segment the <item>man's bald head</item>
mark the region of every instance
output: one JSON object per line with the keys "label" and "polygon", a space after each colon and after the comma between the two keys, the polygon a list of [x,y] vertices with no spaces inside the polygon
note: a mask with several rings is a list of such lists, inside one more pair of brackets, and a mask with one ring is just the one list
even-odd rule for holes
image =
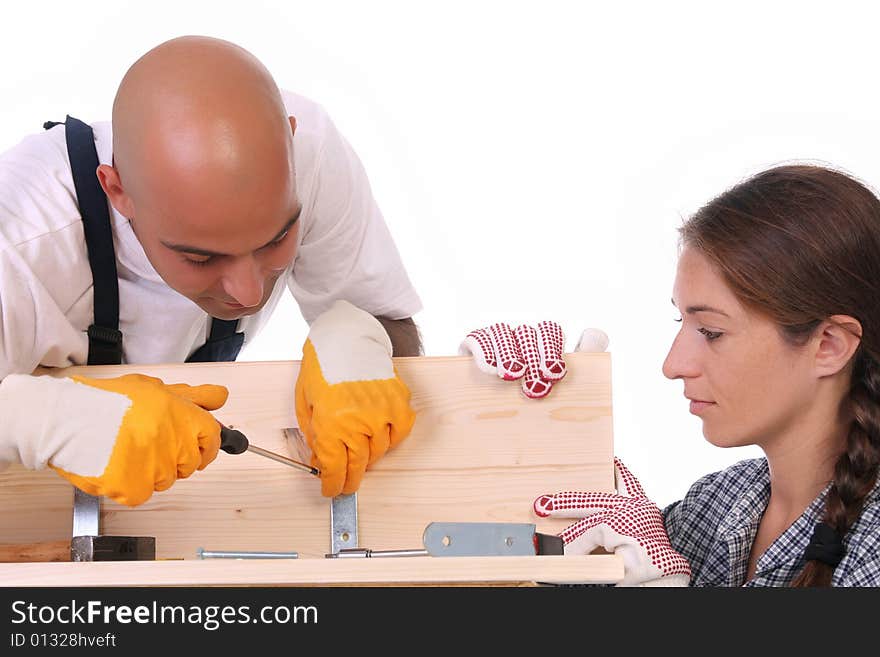
{"label": "man's bald head", "polygon": [[113,105],[113,143],[114,161],[126,190],[136,203],[156,194],[166,195],[184,185],[191,193],[213,195],[223,188],[240,193],[251,183],[258,183],[266,168],[284,166],[290,158],[291,130],[278,87],[262,63],[241,47],[219,39],[197,36],[184,36],[163,43],[146,53],[132,65],[122,80]]}
{"label": "man's bald head", "polygon": [[135,61],[122,80],[113,107],[113,166],[99,165],[98,177],[113,206],[131,221],[131,225],[152,265],[169,286],[188,297],[214,316],[227,318],[255,312],[268,298],[275,282],[295,257],[297,225],[300,207],[296,191],[293,150],[294,119],[287,114],[279,89],[265,67],[250,53],[231,43],[209,37],[185,36],[162,43]]}

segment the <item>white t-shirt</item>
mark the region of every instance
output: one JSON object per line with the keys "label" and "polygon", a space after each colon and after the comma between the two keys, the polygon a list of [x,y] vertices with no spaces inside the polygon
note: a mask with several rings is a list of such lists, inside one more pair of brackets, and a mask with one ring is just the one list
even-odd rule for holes
{"label": "white t-shirt", "polygon": [[[87,327],[93,323],[93,281],[66,148],[63,124],[25,138],[20,144],[0,155],[0,379],[11,373],[30,373],[39,365],[58,367],[87,363],[88,350]],[[266,322],[287,286],[309,324],[337,299],[344,299],[372,314],[395,319],[409,317],[421,310],[421,302],[408,277],[397,249],[370,190],[368,179],[359,159],[320,105],[297,94],[281,91],[289,114],[298,119],[294,142],[297,189],[302,208],[299,223],[297,255],[289,270],[279,278],[269,300],[259,312],[238,322],[248,344]],[[120,329],[123,334],[124,362],[141,364],[182,362],[206,341],[210,325],[209,316],[194,303],[167,286],[150,264],[127,219],[110,207],[119,281]],[[112,163],[112,135],[110,122],[92,123],[100,163]]]}

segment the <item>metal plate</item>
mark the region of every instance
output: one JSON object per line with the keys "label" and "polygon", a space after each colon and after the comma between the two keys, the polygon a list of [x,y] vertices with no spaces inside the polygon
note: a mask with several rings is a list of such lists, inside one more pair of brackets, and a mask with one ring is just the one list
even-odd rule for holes
{"label": "metal plate", "polygon": [[73,525],[72,536],[95,536],[99,535],[100,517],[100,498],[86,493],[77,488],[74,488],[73,519]]}
{"label": "metal plate", "polygon": [[331,538],[330,553],[338,553],[343,549],[358,547],[358,525],[357,502],[357,492],[349,495],[340,495],[331,499]]}
{"label": "metal plate", "polygon": [[520,556],[537,554],[535,525],[526,523],[431,522],[426,528],[423,535],[424,546],[432,556]]}

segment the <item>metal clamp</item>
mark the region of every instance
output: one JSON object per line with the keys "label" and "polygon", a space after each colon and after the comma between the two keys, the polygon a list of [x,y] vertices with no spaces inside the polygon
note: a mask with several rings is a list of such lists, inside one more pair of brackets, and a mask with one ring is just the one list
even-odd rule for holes
{"label": "metal clamp", "polygon": [[154,537],[112,536],[100,536],[100,520],[101,498],[86,493],[74,486],[73,519],[72,538],[70,552],[71,562],[114,561],[154,560],[156,553]]}

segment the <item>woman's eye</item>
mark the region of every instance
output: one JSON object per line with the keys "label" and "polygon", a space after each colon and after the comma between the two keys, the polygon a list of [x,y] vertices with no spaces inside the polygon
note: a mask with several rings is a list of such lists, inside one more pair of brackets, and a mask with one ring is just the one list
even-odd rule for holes
{"label": "woman's eye", "polygon": [[724,334],[721,332],[711,331],[702,327],[697,330],[705,336],[708,341],[712,341],[719,338]]}

